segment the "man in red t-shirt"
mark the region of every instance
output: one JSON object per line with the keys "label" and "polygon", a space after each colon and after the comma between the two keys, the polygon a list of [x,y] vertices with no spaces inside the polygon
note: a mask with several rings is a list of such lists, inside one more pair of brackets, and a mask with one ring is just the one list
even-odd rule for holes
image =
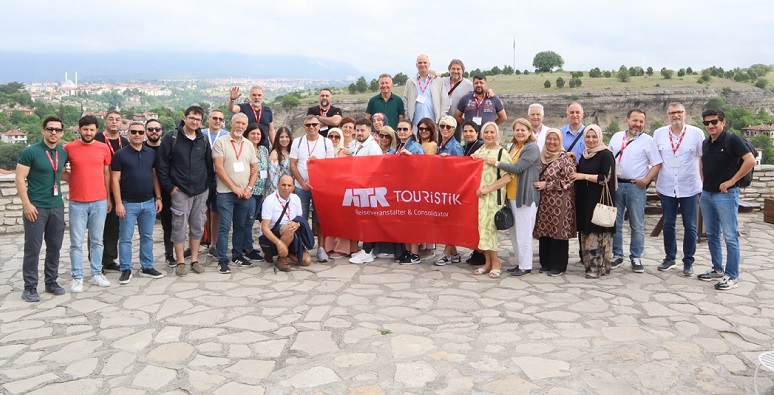
{"label": "man in red t-shirt", "polygon": [[79,121],[79,129],[80,139],[69,143],[64,147],[68,154],[69,171],[63,173],[62,179],[70,183],[69,209],[70,255],[73,281],[71,285],[71,293],[83,292],[83,245],[86,229],[89,228],[91,282],[101,287],[108,287],[111,283],[102,275],[103,234],[107,212],[112,210],[110,197],[110,173],[111,153],[106,144],[95,142],[94,138],[98,129],[98,119],[92,116],[84,116]]}

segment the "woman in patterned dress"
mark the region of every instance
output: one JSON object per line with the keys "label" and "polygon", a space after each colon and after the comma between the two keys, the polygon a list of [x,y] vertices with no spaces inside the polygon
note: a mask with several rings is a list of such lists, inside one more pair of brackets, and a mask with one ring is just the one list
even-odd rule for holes
{"label": "woman in patterned dress", "polygon": [[258,162],[258,173],[252,193],[245,220],[245,229],[242,247],[247,258],[258,261],[263,261],[264,257],[260,253],[258,249],[253,248],[253,229],[256,219],[260,218],[263,197],[266,189],[266,183],[268,176],[268,150],[262,143],[266,134],[265,126],[257,123],[251,123],[247,127],[243,135],[252,143],[255,149]]}
{"label": "woman in patterned dress", "polygon": [[269,178],[267,183],[265,197],[277,190],[278,181],[281,176],[286,174],[292,176],[290,171],[289,158],[290,145],[292,141],[292,137],[289,128],[283,126],[278,129],[276,133],[271,152],[269,156]]}
{"label": "woman in patterned dress", "polygon": [[576,236],[575,209],[575,192],[571,175],[575,172],[576,166],[575,158],[563,149],[561,132],[557,129],[551,129],[546,132],[546,140],[540,156],[541,170],[539,181],[534,182],[534,187],[538,189],[541,193],[533,236],[539,240],[539,250],[540,272],[546,272],[550,276],[562,276],[566,270],[568,262],[568,255],[569,239]]}
{"label": "woman in patterned dress", "polygon": [[[501,273],[501,263],[497,255],[497,230],[494,223],[494,215],[506,201],[505,191],[501,191],[512,178],[508,172],[500,172],[498,180],[498,170],[496,166],[490,166],[484,165],[480,186],[476,193],[479,198],[478,207],[479,249],[483,252],[485,259],[485,264],[472,273],[476,275],[482,275],[488,273],[490,278],[498,278]],[[484,143],[471,158],[482,160],[493,157],[497,162],[512,163],[507,151],[499,144],[499,128],[495,122],[487,122],[482,128],[482,135]],[[498,203],[498,194],[500,198]]]}

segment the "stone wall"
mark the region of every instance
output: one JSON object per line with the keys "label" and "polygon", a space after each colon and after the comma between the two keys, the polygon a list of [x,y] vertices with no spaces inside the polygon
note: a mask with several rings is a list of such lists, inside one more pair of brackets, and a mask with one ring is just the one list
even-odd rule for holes
{"label": "stone wall", "polygon": [[[7,233],[23,233],[22,206],[21,200],[18,196],[14,181],[14,175],[0,175],[0,234]],[[755,168],[754,179],[751,186],[743,189],[741,195],[743,200],[760,204],[762,210],[764,198],[770,198],[774,196],[774,165],[762,165]],[[69,185],[62,183],[63,196],[65,200],[65,212],[68,213],[67,200],[69,193]]]}

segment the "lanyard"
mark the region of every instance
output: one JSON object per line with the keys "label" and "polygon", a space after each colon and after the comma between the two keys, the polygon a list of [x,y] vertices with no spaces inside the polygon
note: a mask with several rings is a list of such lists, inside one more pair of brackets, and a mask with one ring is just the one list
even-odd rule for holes
{"label": "lanyard", "polygon": [[421,77],[419,76],[417,76],[417,83],[419,88],[423,94],[424,94],[427,89],[429,86],[431,80],[429,75],[428,74],[426,81],[427,79],[427,83],[423,86],[425,87],[422,86]]}
{"label": "lanyard", "polygon": [[211,145],[212,146],[213,146],[216,139],[221,136],[221,132],[219,129],[218,132],[215,134],[214,139],[211,131],[208,131],[208,135]]}
{"label": "lanyard", "polygon": [[622,141],[622,145],[620,150],[617,156],[618,156],[618,162],[620,163],[622,160],[622,156],[624,152],[624,151],[628,146],[630,144],[636,139],[636,137],[632,139],[627,142],[627,138],[625,134],[624,135]]}
{"label": "lanyard", "polygon": [[320,140],[320,139],[319,135],[318,137],[314,144],[310,149],[309,145],[309,141],[307,137],[306,140],[306,142],[308,154],[308,157],[311,157],[313,152],[316,150],[316,147]]}
{"label": "lanyard", "polygon": [[405,143],[399,143],[396,147],[396,149],[395,154],[399,154],[401,150],[402,150],[405,145]]}
{"label": "lanyard", "polygon": [[318,106],[319,110],[319,115],[325,117],[327,117],[327,113],[330,109],[330,107],[326,110],[322,110],[324,109],[320,106]]}
{"label": "lanyard", "polygon": [[[275,192],[276,197],[281,206],[285,207],[284,206],[289,200],[288,198],[288,201],[283,201],[278,193],[279,192]],[[285,210],[285,215],[290,221],[290,210]],[[290,208],[289,206],[288,208]]]}
{"label": "lanyard", "polygon": [[534,130],[533,133],[536,138],[538,138],[540,134],[541,134],[543,129],[542,130],[542,126],[541,129],[535,132]]}
{"label": "lanyard", "polygon": [[55,181],[56,183],[56,175],[59,165],[59,158],[58,151],[55,151],[55,158],[56,160],[53,159],[50,153],[47,149],[46,154],[51,164],[54,173]]}
{"label": "lanyard", "polygon": [[669,135],[670,145],[672,149],[674,154],[676,155],[676,152],[679,148],[685,135],[685,131],[687,130],[687,126],[684,126],[684,127],[680,134],[677,145],[675,146],[673,142],[673,135],[671,127],[669,127]]}
{"label": "lanyard", "polygon": [[256,110],[252,103],[250,103],[250,106],[254,114],[255,118],[255,122],[259,123],[261,122],[262,112],[262,106],[260,107],[259,108],[257,113]]}
{"label": "lanyard", "polygon": [[238,152],[236,148],[236,147],[233,140],[232,139],[231,144],[233,149],[236,156],[236,160],[239,160],[243,147],[243,141],[240,141],[240,144]]}
{"label": "lanyard", "polygon": [[480,99],[482,100],[479,100],[474,94],[474,97],[473,97],[476,104],[477,117],[478,116],[480,116],[480,107],[486,99],[486,97],[485,96]]}
{"label": "lanyard", "polygon": [[[105,143],[109,148],[111,152],[111,158],[115,153],[115,151],[111,143],[110,144],[110,139],[107,138],[107,136],[104,136],[104,132],[103,135],[105,138]],[[121,137],[119,136],[117,140],[119,151],[122,147]]]}
{"label": "lanyard", "polygon": [[514,149],[517,147],[513,143],[509,153],[511,153],[511,158],[514,163],[522,150],[523,150],[524,146],[521,147],[517,149]]}

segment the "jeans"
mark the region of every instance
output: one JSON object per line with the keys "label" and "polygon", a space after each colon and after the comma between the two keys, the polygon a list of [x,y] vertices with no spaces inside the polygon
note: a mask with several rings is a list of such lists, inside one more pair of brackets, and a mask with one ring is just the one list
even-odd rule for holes
{"label": "jeans", "polygon": [[228,249],[228,239],[229,231],[233,223],[232,244],[232,258],[242,257],[241,245],[244,239],[245,224],[245,220],[251,200],[238,198],[235,193],[228,193],[218,193],[217,201],[219,216],[219,222],[217,248],[217,255],[219,262],[228,261],[227,251]]}
{"label": "jeans", "polygon": [[684,231],[683,250],[684,257],[682,263],[689,264],[693,264],[697,240],[697,227],[698,195],[680,198],[669,197],[661,194],[661,202],[664,221],[663,233],[666,258],[675,261],[677,252],[676,231],[676,220],[679,206],[681,213]]}
{"label": "jeans", "polygon": [[60,252],[63,241],[65,223],[64,218],[64,205],[56,208],[38,208],[38,213],[35,222],[31,222],[23,215],[25,236],[24,241],[23,276],[25,289],[36,289],[38,282],[38,270],[39,258],[43,241],[46,243],[46,252],[44,264],[44,280],[46,285],[57,282]]}
{"label": "jeans", "polygon": [[629,249],[630,249],[630,258],[641,258],[644,250],[645,235],[644,232],[644,213],[646,201],[646,188],[638,188],[635,184],[629,183],[620,183],[615,194],[615,204],[617,208],[617,213],[615,225],[615,232],[613,235],[613,255],[616,257],[623,257],[623,231],[625,211],[628,211],[631,237]]}
{"label": "jeans", "polygon": [[738,226],[737,217],[739,188],[730,188],[727,193],[702,191],[700,204],[704,223],[708,245],[710,251],[713,269],[717,271],[723,271],[723,261],[720,234],[721,230],[725,240],[727,253],[727,261],[724,272],[726,276],[734,279],[738,278],[738,274],[740,259],[740,251],[737,233]]}
{"label": "jeans", "polygon": [[132,240],[135,224],[138,226],[140,239],[139,258],[140,263],[143,269],[149,269],[153,268],[153,242],[152,238],[156,215],[155,206],[155,199],[151,199],[147,201],[139,203],[124,202],[124,206],[126,211],[126,216],[119,219],[119,248],[120,270],[132,270]]}
{"label": "jeans", "polygon": [[73,279],[79,279],[83,278],[83,245],[87,227],[89,231],[89,256],[91,275],[94,276],[102,273],[103,242],[103,235],[107,210],[107,200],[99,200],[91,202],[83,202],[69,201],[69,214],[71,275]]}
{"label": "jeans", "polygon": [[[312,195],[311,190],[307,191],[302,189],[303,188],[296,187],[294,192],[299,198],[301,202],[302,208],[302,215],[305,219],[309,220],[310,206],[312,203]],[[312,214],[312,223],[319,223],[316,210]]]}
{"label": "jeans", "polygon": [[[262,204],[262,195],[253,195],[251,199],[249,199],[247,214],[244,227],[244,237],[241,245],[246,251],[250,251],[254,249],[253,227],[256,220],[260,220]],[[259,227],[259,234],[260,232],[260,225]]]}

